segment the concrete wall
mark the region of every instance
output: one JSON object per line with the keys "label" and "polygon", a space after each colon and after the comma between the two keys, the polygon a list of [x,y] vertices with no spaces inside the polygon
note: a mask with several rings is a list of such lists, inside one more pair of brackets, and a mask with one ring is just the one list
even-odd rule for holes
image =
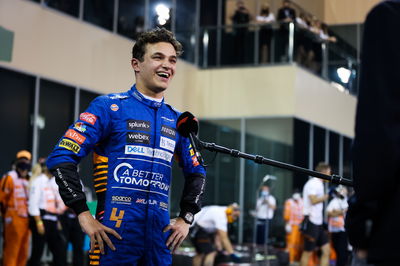
{"label": "concrete wall", "polygon": [[[328,24],[343,24],[364,23],[367,13],[371,10],[371,8],[383,0],[330,0],[325,0],[324,17],[324,21]],[[307,0],[312,1],[314,0]]]}
{"label": "concrete wall", "polygon": [[36,3],[20,0],[0,0],[0,25],[15,32],[12,62],[8,63],[0,63],[8,66],[38,75],[48,77],[101,92],[108,92],[118,88],[128,88],[133,81],[133,73],[130,68],[130,52],[133,42],[112,33],[87,23],[83,23],[74,18],[43,7]]}

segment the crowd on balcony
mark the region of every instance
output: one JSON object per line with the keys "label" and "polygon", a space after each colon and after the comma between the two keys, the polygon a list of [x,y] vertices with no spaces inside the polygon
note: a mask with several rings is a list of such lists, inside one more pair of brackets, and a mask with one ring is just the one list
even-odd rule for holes
{"label": "crowd on balcony", "polygon": [[263,4],[258,15],[253,15],[245,5],[244,1],[240,0],[236,2],[236,8],[233,14],[230,18],[234,27],[235,43],[237,47],[234,53],[239,57],[239,61],[243,62],[242,58],[244,53],[241,48],[240,44],[246,43],[246,34],[251,24],[256,24],[258,29],[259,51],[259,63],[266,63],[271,62],[271,57],[270,52],[273,33],[273,25],[278,22],[280,25],[276,35],[276,43],[275,47],[277,57],[275,61],[282,62],[288,61],[289,47],[289,24],[294,22],[295,28],[295,56],[294,60],[300,64],[316,72],[320,72],[320,66],[317,62],[321,62],[321,43],[332,42],[337,42],[336,38],[329,34],[327,24],[321,21],[311,14],[301,9],[298,16],[290,0],[283,0],[282,5],[278,10],[276,16],[272,13],[268,4]]}

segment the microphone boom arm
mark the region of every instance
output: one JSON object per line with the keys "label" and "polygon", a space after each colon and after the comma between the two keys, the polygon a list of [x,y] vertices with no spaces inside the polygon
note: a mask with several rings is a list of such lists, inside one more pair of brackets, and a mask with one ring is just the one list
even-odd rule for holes
{"label": "microphone boom arm", "polygon": [[259,164],[264,164],[269,165],[288,170],[305,174],[323,179],[331,182],[335,184],[340,184],[348,186],[353,186],[352,180],[343,177],[338,175],[328,175],[324,174],[304,168],[289,164],[269,159],[259,155],[254,155],[245,153],[238,150],[228,148],[218,145],[214,143],[210,143],[202,141],[196,137],[196,142],[200,145],[198,145],[200,149],[203,148],[208,150],[222,153],[230,155],[233,157],[238,157],[253,161]]}

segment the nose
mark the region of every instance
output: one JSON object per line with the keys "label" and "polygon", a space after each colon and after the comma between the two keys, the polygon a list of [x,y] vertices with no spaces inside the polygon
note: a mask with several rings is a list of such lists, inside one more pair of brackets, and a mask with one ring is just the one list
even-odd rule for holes
{"label": "nose", "polygon": [[168,59],[164,60],[163,59],[162,66],[163,67],[167,69],[171,69],[172,68],[172,64],[170,63]]}

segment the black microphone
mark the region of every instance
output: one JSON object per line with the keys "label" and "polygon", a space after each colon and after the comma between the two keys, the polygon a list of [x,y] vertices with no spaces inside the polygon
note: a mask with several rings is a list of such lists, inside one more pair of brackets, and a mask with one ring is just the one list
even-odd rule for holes
{"label": "black microphone", "polygon": [[199,123],[197,119],[194,115],[189,112],[186,111],[179,116],[176,126],[179,133],[180,134],[185,137],[188,137],[192,146],[198,161],[202,166],[204,163],[203,159],[199,151],[197,143],[197,135],[199,128]]}

